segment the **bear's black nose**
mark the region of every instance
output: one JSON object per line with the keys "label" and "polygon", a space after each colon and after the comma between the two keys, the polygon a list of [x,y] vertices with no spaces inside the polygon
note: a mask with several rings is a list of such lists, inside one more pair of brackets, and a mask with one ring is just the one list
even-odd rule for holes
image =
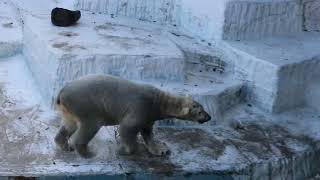
{"label": "bear's black nose", "polygon": [[204,120],[206,119],[202,120],[197,121],[201,124],[202,124],[208,121],[209,120]]}

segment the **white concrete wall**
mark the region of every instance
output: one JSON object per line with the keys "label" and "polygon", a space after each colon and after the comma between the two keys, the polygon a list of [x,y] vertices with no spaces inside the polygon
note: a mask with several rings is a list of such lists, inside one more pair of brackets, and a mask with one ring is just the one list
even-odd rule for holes
{"label": "white concrete wall", "polygon": [[226,5],[229,0],[196,0],[198,1],[190,0],[182,0],[181,10],[182,14],[181,15],[181,27],[198,36],[204,39],[208,40],[221,39],[223,32],[222,33],[224,21],[224,13]]}
{"label": "white concrete wall", "polygon": [[200,0],[196,1],[192,0],[74,0],[74,4],[76,9],[88,10],[93,12],[126,16],[156,23],[174,25],[185,29],[204,39],[211,40],[216,39],[220,39],[222,35],[222,30],[224,19],[224,11],[227,0]]}
{"label": "white concrete wall", "polygon": [[[318,93],[319,89],[314,88],[318,87],[320,74],[320,56],[316,56],[311,59],[308,59],[300,63],[287,65],[282,67],[278,73],[279,79],[277,87],[276,100],[273,108],[275,111],[285,111],[295,107],[303,106],[308,105],[320,109],[316,106],[320,105],[319,97]],[[314,99],[310,98],[311,93]]]}
{"label": "white concrete wall", "polygon": [[223,30],[223,39],[233,40],[254,39],[259,39],[272,36],[298,32],[302,32],[302,8],[299,1],[293,0],[274,0],[252,1],[244,1],[239,0],[235,1],[229,2],[225,10],[225,20]]}
{"label": "white concrete wall", "polygon": [[320,29],[320,1],[318,0],[302,0],[303,4],[304,12],[304,30],[311,31],[319,31]]}
{"label": "white concrete wall", "polygon": [[[263,0],[261,1],[253,0],[248,1],[240,0],[160,0],[74,0],[75,7],[79,9],[92,11],[93,12],[111,14],[131,17],[156,23],[174,25],[182,28],[207,41],[226,39],[231,40],[256,39],[290,33],[301,32],[303,24],[303,8],[300,0]],[[314,8],[317,3],[312,0],[303,0],[308,2],[308,7],[312,5],[307,14],[313,14]],[[309,15],[310,19],[308,24],[314,24],[315,18]]]}
{"label": "white concrete wall", "polygon": [[131,17],[142,20],[160,23],[179,24],[180,4],[180,0],[75,0],[74,3],[77,9],[87,10],[98,13],[112,14],[115,16],[126,16]]}
{"label": "white concrete wall", "polygon": [[15,18],[15,15],[13,10],[14,9],[9,6],[9,2],[5,1],[0,1],[0,58],[14,55],[20,52],[22,47],[22,34],[21,27],[19,23]]}

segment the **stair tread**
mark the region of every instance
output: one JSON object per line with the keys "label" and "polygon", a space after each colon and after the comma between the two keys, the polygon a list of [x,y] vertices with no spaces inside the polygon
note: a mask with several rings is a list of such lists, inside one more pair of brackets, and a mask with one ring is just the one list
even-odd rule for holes
{"label": "stair tread", "polygon": [[282,66],[290,64],[298,63],[307,60],[309,60],[316,56],[320,55],[320,32],[302,32],[304,33],[299,33],[288,35],[279,36],[270,38],[266,38],[261,40],[255,40],[229,41],[225,41],[227,45],[228,45],[234,49],[250,55],[262,60],[268,62],[277,66]]}
{"label": "stair tread", "polygon": [[120,55],[137,56],[141,55],[150,56],[164,56],[181,58],[182,54],[180,50],[170,39],[166,37],[162,29],[142,22],[132,22],[128,19],[124,18],[112,18],[109,16],[101,14],[94,14],[87,12],[82,12],[82,16],[78,23],[74,26],[64,28],[55,26],[51,24],[49,15],[42,15],[36,16],[27,15],[26,18],[28,28],[41,39],[46,42],[48,50],[58,56],[63,56],[67,54],[76,54],[77,56],[100,55]]}
{"label": "stair tread", "polygon": [[223,78],[219,78],[219,80],[211,83],[203,82],[189,82],[185,83],[179,82],[173,82],[151,81],[134,81],[136,82],[144,84],[149,84],[159,88],[163,90],[165,90],[175,94],[188,95],[217,95],[221,93],[226,91],[227,89],[236,87],[240,88],[243,84],[243,82],[232,78],[233,77],[225,77]]}

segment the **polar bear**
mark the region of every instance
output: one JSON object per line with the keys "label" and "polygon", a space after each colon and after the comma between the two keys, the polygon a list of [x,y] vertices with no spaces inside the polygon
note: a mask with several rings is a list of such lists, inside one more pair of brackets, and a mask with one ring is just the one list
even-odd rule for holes
{"label": "polar bear", "polygon": [[[87,146],[89,142],[95,135],[102,126],[120,125],[119,129],[120,139],[120,147],[118,151],[119,155],[130,155],[134,153],[137,147],[136,135],[140,132],[145,143],[147,150],[152,154],[158,156],[166,155],[170,152],[164,143],[158,143],[154,140],[152,128],[156,120],[161,120],[169,118],[174,118],[202,123],[209,121],[211,117],[203,108],[200,104],[189,97],[176,96],[149,85],[139,84],[117,77],[109,75],[88,75],[66,84],[59,93],[56,103],[63,116],[63,123],[55,139],[56,144],[64,150],[69,151],[74,148],[82,158],[89,158],[93,156],[92,152],[88,150]],[[69,145],[68,140],[74,133],[74,140],[73,147]]]}

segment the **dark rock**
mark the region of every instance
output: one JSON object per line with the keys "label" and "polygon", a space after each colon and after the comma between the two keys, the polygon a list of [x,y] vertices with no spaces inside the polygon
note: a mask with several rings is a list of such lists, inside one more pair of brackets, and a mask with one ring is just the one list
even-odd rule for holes
{"label": "dark rock", "polygon": [[53,9],[51,13],[51,20],[54,25],[64,27],[70,26],[77,22],[80,18],[81,16],[81,12],[79,11],[72,11],[67,9],[59,8],[58,9],[57,7]]}

